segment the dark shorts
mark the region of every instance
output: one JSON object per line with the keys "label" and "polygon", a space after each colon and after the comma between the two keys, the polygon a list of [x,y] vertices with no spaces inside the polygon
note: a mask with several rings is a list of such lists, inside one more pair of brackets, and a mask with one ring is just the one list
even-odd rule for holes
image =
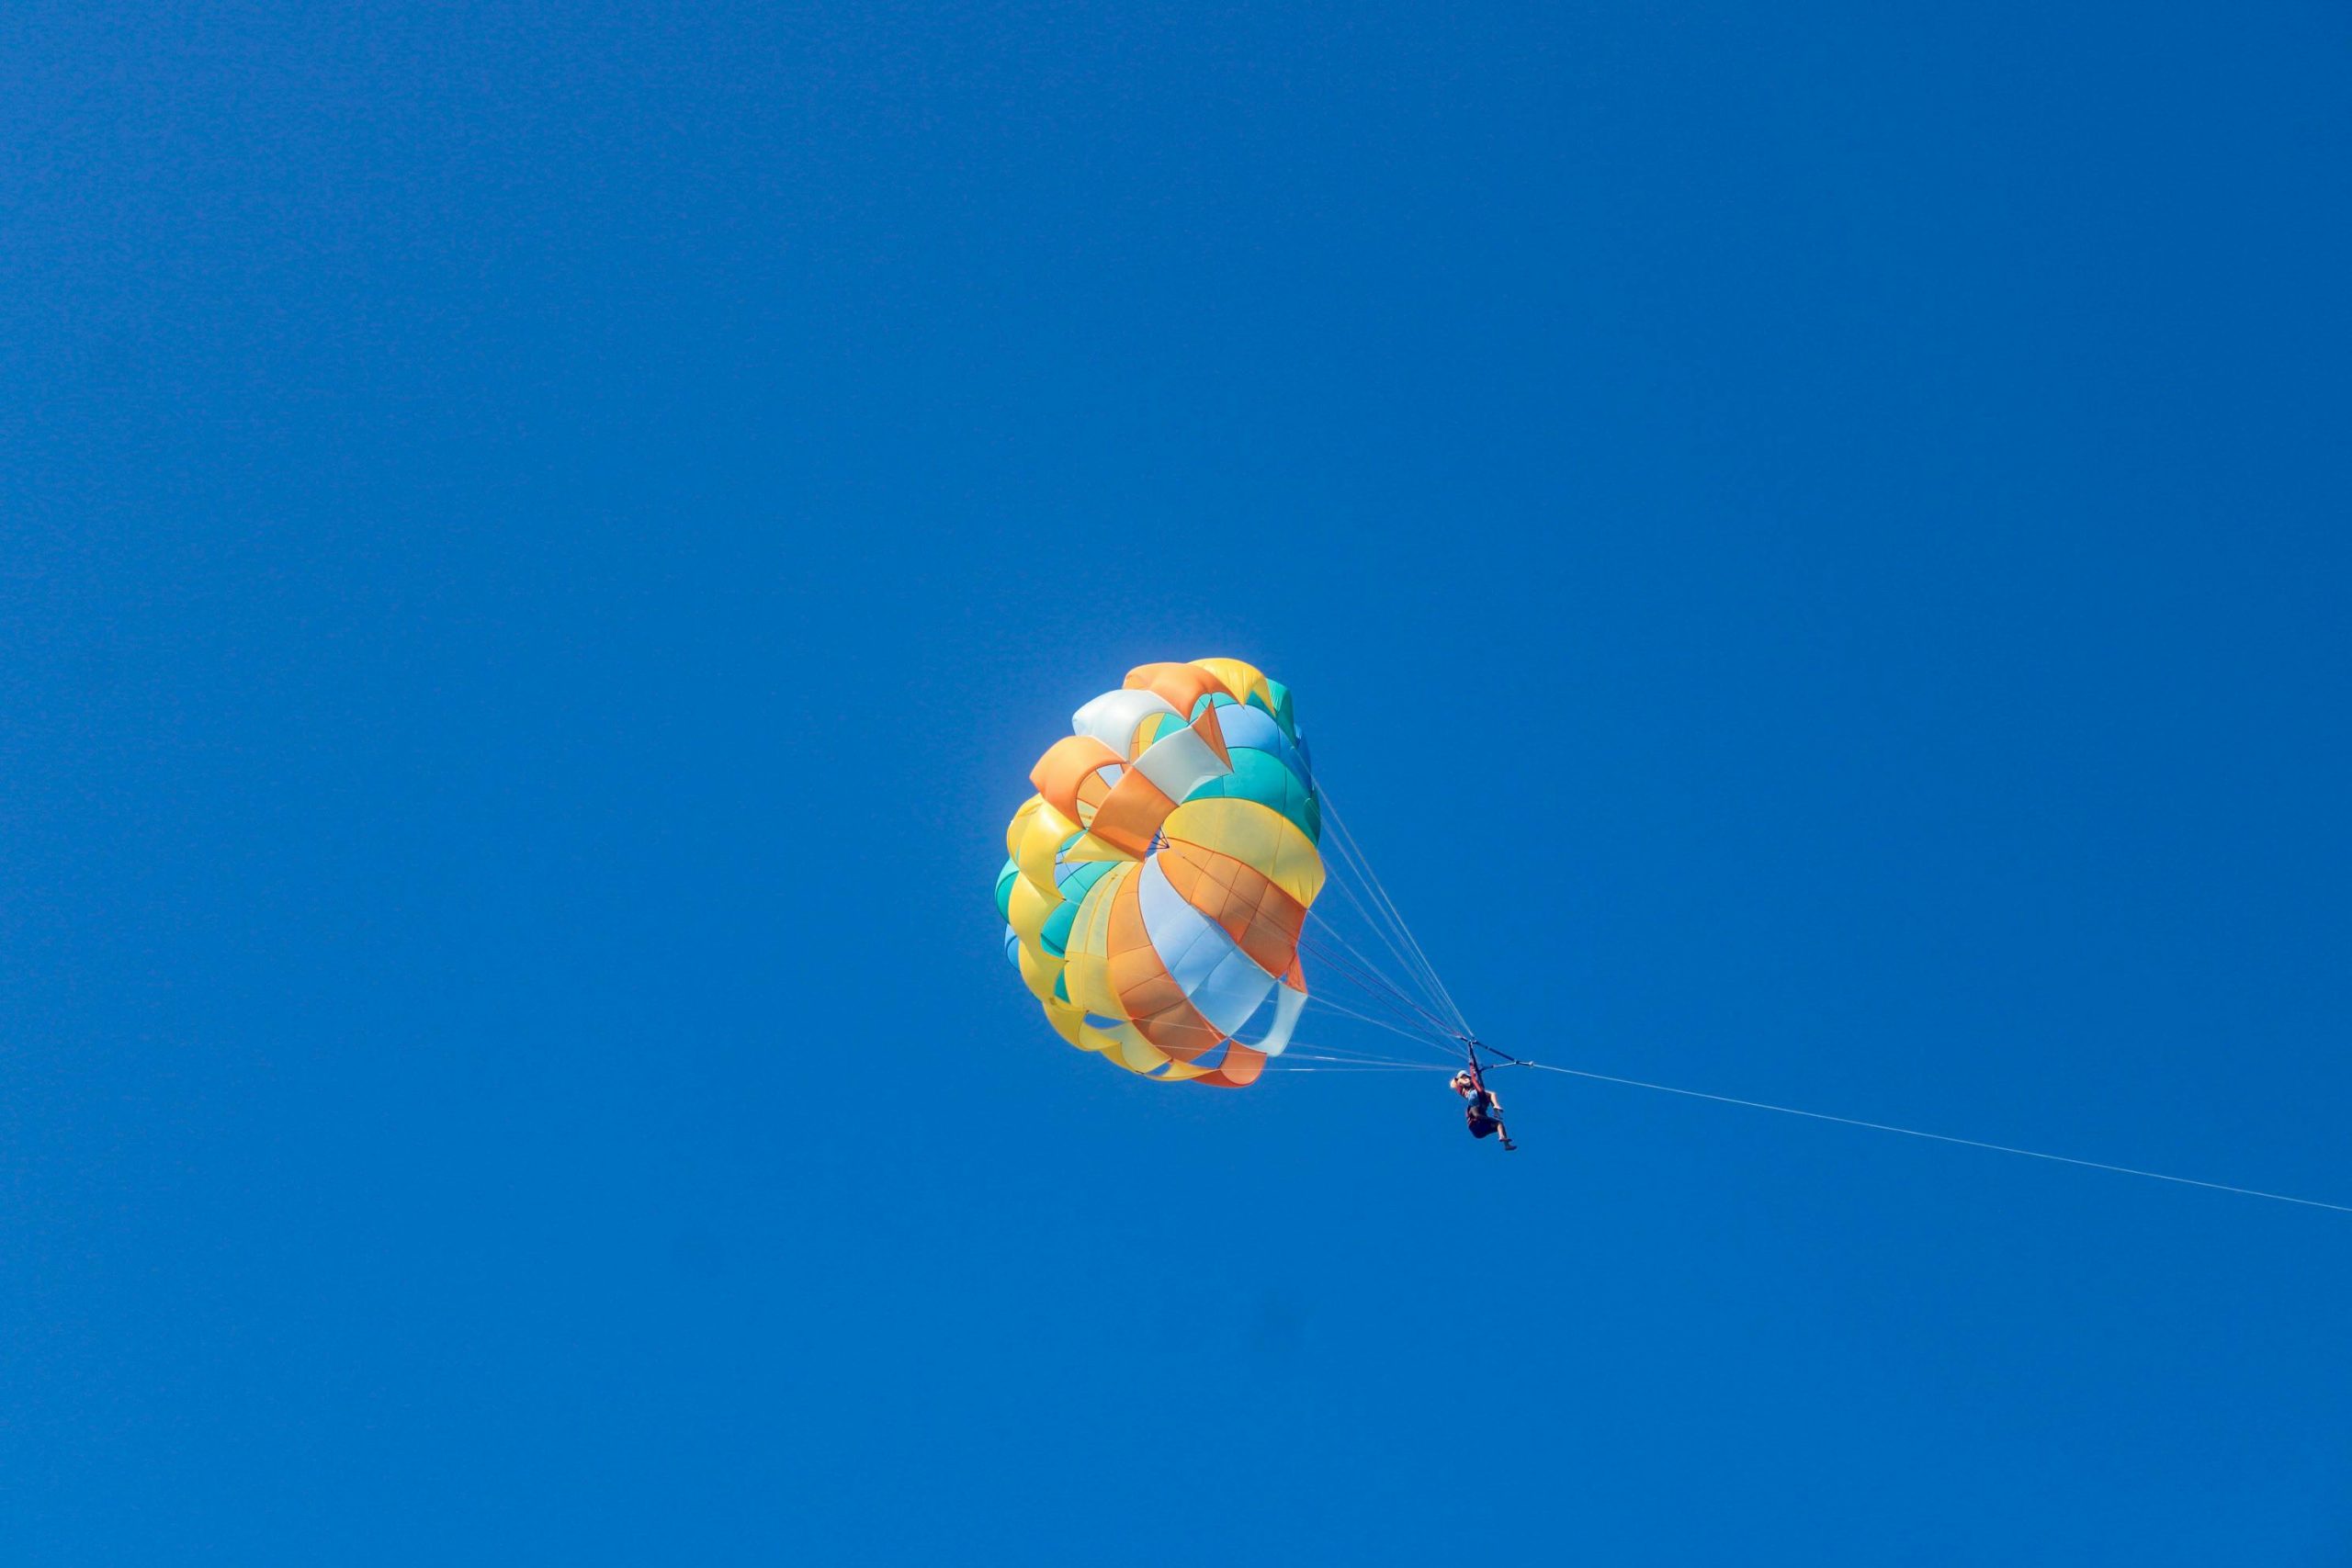
{"label": "dark shorts", "polygon": [[1494,1135],[1499,1129],[1500,1123],[1490,1118],[1473,1116],[1468,1119],[1468,1128],[1474,1137],[1483,1138]]}

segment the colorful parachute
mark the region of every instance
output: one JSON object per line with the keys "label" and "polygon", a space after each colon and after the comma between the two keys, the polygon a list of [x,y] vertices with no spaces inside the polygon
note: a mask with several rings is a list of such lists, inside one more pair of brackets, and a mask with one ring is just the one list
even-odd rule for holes
{"label": "colorful parachute", "polygon": [[[1012,818],[996,900],[1008,927],[1005,951],[1061,1037],[1142,1076],[1228,1087],[1250,1085],[1287,1044],[1307,996],[1297,952],[1307,908],[1323,886],[1320,808],[1287,689],[1238,660],[1146,664],[1129,672],[1123,688],[1089,701],[1029,774],[1036,792]],[[1262,1011],[1253,1040],[1240,1038]]]}

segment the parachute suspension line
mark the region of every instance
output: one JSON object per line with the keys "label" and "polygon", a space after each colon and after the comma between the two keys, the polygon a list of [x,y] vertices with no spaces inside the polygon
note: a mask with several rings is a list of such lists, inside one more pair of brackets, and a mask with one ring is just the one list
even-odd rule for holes
{"label": "parachute suspension line", "polygon": [[1341,892],[1396,959],[1405,976],[1429,997],[1431,1004],[1457,1015],[1425,954],[1421,953],[1362,850],[1330,800],[1328,787],[1318,787],[1318,801],[1337,833],[1325,841],[1336,854],[1337,881]]}
{"label": "parachute suspension line", "polygon": [[[1335,886],[1387,949],[1417,989],[1425,987],[1415,964],[1394,935],[1385,915],[1366,903],[1369,889],[1361,897],[1351,882],[1362,880],[1362,874],[1353,870],[1343,841],[1335,838],[1329,842],[1340,854],[1327,863],[1327,884]],[[1321,920],[1323,928],[1338,939],[1337,930],[1328,914],[1318,915],[1310,908],[1309,914]],[[1390,988],[1408,1000],[1412,999],[1403,987],[1390,982]],[[1433,991],[1429,993],[1431,1006],[1440,1005]],[[1378,966],[1364,959],[1365,966],[1377,973]],[[1448,1032],[1453,1032],[1453,1025],[1445,1024]]]}
{"label": "parachute suspension line", "polygon": [[1410,995],[1379,973],[1377,964],[1347,941],[1328,915],[1309,907],[1307,913],[1315,932],[1320,932],[1319,937],[1302,932],[1303,940],[1326,942],[1344,952],[1393,998],[1408,1005],[1418,1006]]}
{"label": "parachute suspension line", "polygon": [[1287,1066],[1270,1062],[1262,1071],[1288,1074],[1319,1072],[1420,1073],[1450,1071],[1448,1066],[1434,1064],[1402,1063],[1376,1066],[1356,1065],[1328,1066]]}
{"label": "parachute suspension line", "polygon": [[1682,1096],[2031,1158],[2351,1214],[2352,1206],[2256,1190],[1867,1121],[1535,1062],[1515,1062],[1507,1064]]}
{"label": "parachute suspension line", "polygon": [[1385,1030],[1411,1042],[1417,1046],[1452,1058],[1452,1042],[1441,1043],[1425,1031],[1416,1032],[1371,1015],[1358,1011],[1320,993],[1310,996],[1309,1005]]}
{"label": "parachute suspension line", "polygon": [[1297,1042],[1278,1058],[1269,1060],[1308,1060],[1359,1065],[1425,1066],[1429,1065],[1395,1055],[1350,1047],[1334,1047],[1317,1043]]}
{"label": "parachute suspension line", "polygon": [[1374,908],[1365,917],[1404,964],[1404,972],[1452,1021],[1445,1029],[1457,1039],[1473,1038],[1473,1030],[1423,946],[1384,883],[1337,806],[1325,791],[1322,805],[1336,831],[1329,840],[1351,875],[1361,881]]}
{"label": "parachute suspension line", "polygon": [[1386,908],[1397,931],[1419,961],[1421,975],[1466,1037],[1475,1033],[1393,899],[1372,868],[1369,862],[1327,791],[1321,793],[1321,805],[1338,829],[1339,840],[1372,892]]}
{"label": "parachute suspension line", "polygon": [[1451,1042],[1439,1042],[1425,1032],[1408,1030],[1367,1013],[1361,1013],[1344,1001],[1335,1001],[1326,995],[1307,996],[1307,1006],[1361,1022],[1367,1022],[1377,1030],[1385,1030],[1399,1039],[1407,1039],[1422,1051],[1452,1060],[1454,1052]]}
{"label": "parachute suspension line", "polygon": [[[1458,1032],[1385,977],[1368,960],[1326,922],[1318,928],[1319,936],[1302,931],[1301,941],[1322,962],[1341,973],[1375,1001],[1384,1004],[1400,1016],[1416,1015],[1442,1039],[1454,1039]],[[1326,945],[1326,939],[1354,962],[1341,959]]]}
{"label": "parachute suspension line", "polygon": [[1366,990],[1397,1010],[1419,1015],[1450,1034],[1452,1026],[1382,972],[1378,964],[1342,935],[1334,926],[1310,910],[1308,922],[1300,933],[1300,941],[1331,955],[1335,961],[1342,953],[1350,961],[1349,973],[1363,981]]}
{"label": "parachute suspension line", "polygon": [[[1318,977],[1327,980],[1343,980],[1362,995],[1354,998],[1359,1006],[1367,1007],[1405,1030],[1439,1038],[1449,1037],[1449,1032],[1441,1030],[1416,1009],[1394,999],[1345,958],[1316,942],[1301,942],[1300,952],[1317,961]],[[1319,990],[1310,993],[1310,1002],[1324,994]]]}
{"label": "parachute suspension line", "polygon": [[[1375,1024],[1450,1058],[1458,1042],[1451,1032],[1400,1010],[1375,992],[1368,998],[1338,998],[1329,987],[1310,993],[1307,1003]],[[1310,944],[1302,950],[1318,964],[1318,972],[1328,978],[1350,978],[1351,972],[1345,961]],[[1372,1007],[1373,1012],[1361,1011],[1360,1007]],[[1360,988],[1364,983],[1356,979],[1353,983]]]}
{"label": "parachute suspension line", "polygon": [[[1443,1008],[1439,987],[1431,984],[1423,966],[1402,939],[1395,923],[1372,891],[1368,871],[1351,852],[1344,836],[1333,836],[1325,841],[1336,852],[1327,863],[1331,874],[1329,880],[1337,886],[1344,897],[1393,957],[1400,974],[1415,990],[1428,998],[1430,1009]],[[1457,1031],[1453,1022],[1444,1023],[1450,1033]],[[1328,914],[1324,918],[1327,928],[1333,924]]]}
{"label": "parachute suspension line", "polygon": [[1317,992],[1309,997],[1308,1006],[1379,1028],[1424,1048],[1451,1053],[1450,1043],[1441,1043],[1425,1030],[1418,1030],[1373,1014],[1365,1013],[1332,998],[1326,992]]}
{"label": "parachute suspension line", "polygon": [[[1448,1070],[1460,1061],[1464,1038],[1460,1032],[1424,1007],[1376,968],[1325,919],[1317,917],[1302,931],[1300,951],[1315,964],[1326,983],[1310,993],[1308,1005],[1382,1028],[1404,1038],[1449,1064]],[[1340,981],[1346,981],[1347,989],[1335,995]]]}
{"label": "parachute suspension line", "polygon": [[[1373,1007],[1397,1026],[1442,1047],[1449,1055],[1462,1038],[1459,1029],[1431,1010],[1439,1005],[1433,997],[1426,1003],[1387,975],[1383,968],[1348,940],[1329,917],[1328,899],[1324,908],[1310,908],[1308,924],[1301,932],[1302,950],[1315,958],[1327,974],[1347,980],[1363,998],[1363,1005]],[[1341,863],[1335,860],[1329,863],[1329,882],[1348,893],[1347,883],[1339,876]],[[1376,932],[1382,928],[1358,900],[1357,908]]]}
{"label": "parachute suspension line", "polygon": [[[1301,930],[1300,945],[1332,978],[1348,980],[1370,1012],[1360,1011],[1317,989],[1309,1002],[1410,1039],[1452,1065],[1473,1043],[1461,1014],[1366,862],[1361,848],[1323,794],[1321,797],[1335,832],[1324,837],[1329,885],[1334,886],[1394,958],[1406,983],[1394,979],[1351,942],[1331,918],[1331,903],[1309,910],[1309,928]],[[1478,1066],[1475,1049],[1468,1049],[1473,1070]]]}

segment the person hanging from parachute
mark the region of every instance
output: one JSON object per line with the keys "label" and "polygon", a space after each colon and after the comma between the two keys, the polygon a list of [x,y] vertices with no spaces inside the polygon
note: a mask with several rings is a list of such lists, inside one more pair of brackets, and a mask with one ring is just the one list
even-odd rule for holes
{"label": "person hanging from parachute", "polygon": [[1483,1075],[1466,1068],[1456,1073],[1451,1082],[1451,1088],[1465,1100],[1465,1119],[1468,1129],[1476,1139],[1500,1134],[1500,1147],[1509,1152],[1517,1149],[1508,1132],[1499,1100],[1483,1083]]}

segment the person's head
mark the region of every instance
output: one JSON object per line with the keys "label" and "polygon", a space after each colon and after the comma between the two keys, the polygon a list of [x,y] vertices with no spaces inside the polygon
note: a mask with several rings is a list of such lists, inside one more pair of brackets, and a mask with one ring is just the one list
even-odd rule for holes
{"label": "person's head", "polygon": [[1467,1092],[1476,1088],[1476,1082],[1471,1074],[1465,1070],[1456,1073],[1452,1080],[1452,1087],[1458,1092]]}

